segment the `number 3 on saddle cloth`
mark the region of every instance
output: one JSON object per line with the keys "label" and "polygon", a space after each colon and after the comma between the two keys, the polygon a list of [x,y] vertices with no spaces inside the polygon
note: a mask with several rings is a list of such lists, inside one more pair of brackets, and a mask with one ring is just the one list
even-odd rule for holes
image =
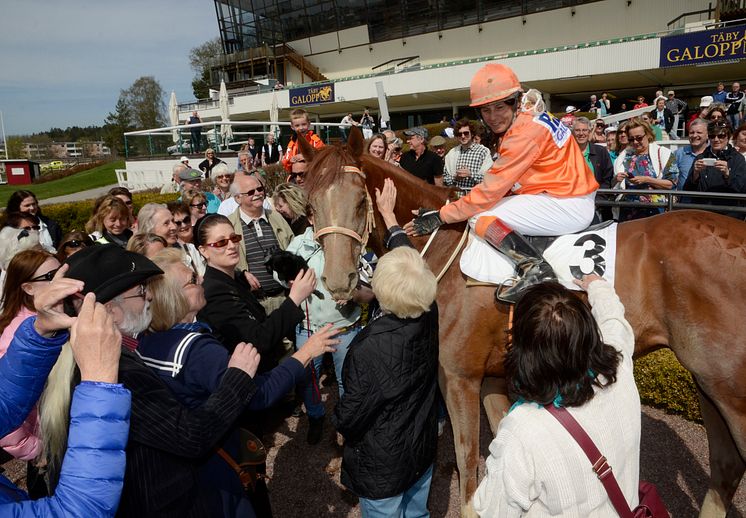
{"label": "number 3 on saddle cloth", "polygon": [[[553,237],[526,237],[552,267],[560,283],[569,289],[580,290],[573,280],[594,273],[602,277],[613,285],[615,268],[617,223],[607,222],[589,227],[581,232]],[[500,285],[516,277],[515,264],[504,256],[483,239],[471,232],[466,247],[461,255],[460,264],[461,271],[470,278],[481,283]]]}

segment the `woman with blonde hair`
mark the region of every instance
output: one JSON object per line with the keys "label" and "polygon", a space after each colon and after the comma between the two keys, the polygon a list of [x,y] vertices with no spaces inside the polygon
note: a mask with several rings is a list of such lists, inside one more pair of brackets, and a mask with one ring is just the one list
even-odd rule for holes
{"label": "woman with blonde hair", "polygon": [[205,159],[198,165],[198,169],[204,172],[206,177],[210,178],[212,169],[218,165],[224,163],[223,161],[215,156],[215,152],[213,148],[208,148],[205,152]]}
{"label": "woman with blonde hair", "polygon": [[152,233],[139,233],[132,236],[127,245],[126,250],[141,254],[149,258],[151,258],[160,251],[168,247],[167,242],[159,235]]}
{"label": "woman with blonde hair", "polygon": [[132,216],[130,211],[126,204],[118,197],[110,195],[106,195],[98,205],[96,210],[85,226],[85,230],[92,236],[98,236],[95,243],[102,244],[112,243],[124,248],[131,237],[133,233],[130,229],[132,222]]}
{"label": "woman with blonde hair", "polygon": [[232,197],[230,193],[230,187],[236,173],[231,171],[226,163],[222,162],[212,167],[209,178],[214,182],[215,186],[212,192],[222,201],[224,201]]}
{"label": "woman with blonde hair", "polygon": [[189,206],[191,219],[191,227],[202,217],[207,213],[207,199],[204,193],[200,191],[191,189],[186,191],[182,194],[182,201]]}
{"label": "woman with blonde hair", "polygon": [[343,369],[344,392],[335,410],[333,420],[338,432],[345,438],[341,482],[359,497],[363,517],[374,516],[428,516],[427,501],[431,483],[437,438],[438,311],[435,302],[438,281],[415,249],[403,246],[386,254],[380,259],[372,281],[373,290],[383,310],[383,315],[373,321],[357,335],[350,345]]}
{"label": "woman with blonde hair", "polygon": [[275,188],[272,199],[276,210],[281,214],[290,226],[294,236],[302,235],[309,225],[308,216],[309,209],[307,192],[304,189],[294,184],[288,183],[282,183]]}

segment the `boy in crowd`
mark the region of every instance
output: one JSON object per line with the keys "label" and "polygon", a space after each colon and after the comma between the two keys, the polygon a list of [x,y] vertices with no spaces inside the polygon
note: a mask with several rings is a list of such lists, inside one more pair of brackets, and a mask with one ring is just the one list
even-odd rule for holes
{"label": "boy in crowd", "polygon": [[290,113],[291,121],[291,128],[295,133],[292,135],[286,151],[282,161],[282,165],[287,172],[291,172],[293,163],[297,161],[296,156],[298,153],[298,144],[297,139],[299,135],[303,137],[316,149],[323,148],[324,144],[320,137],[313,132],[310,128],[310,120],[307,112],[302,109],[295,109]]}

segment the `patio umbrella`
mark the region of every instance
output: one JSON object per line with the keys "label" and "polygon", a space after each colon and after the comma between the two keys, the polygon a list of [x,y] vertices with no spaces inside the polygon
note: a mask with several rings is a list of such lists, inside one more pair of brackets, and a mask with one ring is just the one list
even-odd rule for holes
{"label": "patio umbrella", "polygon": [[[169,107],[169,114],[170,122],[171,126],[175,126],[179,125],[178,114],[178,106],[175,91],[172,91],[170,98]],[[174,143],[178,143],[180,139],[179,130],[175,128],[172,132],[172,138]]]}
{"label": "patio umbrella", "polygon": [[[270,122],[275,123],[279,122],[279,105],[276,92],[274,92],[273,95],[269,114],[270,118]],[[277,137],[277,135],[279,128],[276,124],[270,125],[270,131]]]}
{"label": "patio umbrella", "polygon": [[[225,83],[221,79],[221,83],[219,97],[219,105],[221,116],[221,122],[229,122],[229,99]],[[223,139],[224,146],[226,146],[233,138],[232,126],[225,124],[221,126],[221,135]]]}

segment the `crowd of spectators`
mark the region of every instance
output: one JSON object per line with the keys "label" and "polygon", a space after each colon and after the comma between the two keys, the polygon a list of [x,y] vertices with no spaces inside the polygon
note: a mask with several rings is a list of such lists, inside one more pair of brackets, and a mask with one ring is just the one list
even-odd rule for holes
{"label": "crowd of spectators", "polygon": [[[2,300],[0,315],[0,381],[4,400],[0,444],[9,454],[28,463],[27,494],[13,489],[16,503],[32,497],[34,509],[67,508],[91,516],[272,516],[261,458],[248,469],[237,464],[247,437],[261,450],[263,411],[289,399],[306,418],[306,443],[317,445],[325,434],[326,410],[318,396],[323,354],[331,354],[338,402],[330,422],[345,440],[341,482],[359,497],[363,516],[392,516],[403,511],[426,515],[439,418],[437,386],[438,318],[435,277],[407,240],[393,214],[396,192],[389,180],[375,198],[394,250],[380,259],[371,283],[361,280],[351,301],[339,305],[317,280],[324,268],[325,255],[314,233],[314,215],[304,188],[306,165],[298,139],[320,150],[324,145],[303,109],[290,114],[294,135],[284,149],[271,134],[261,148],[251,139],[239,153],[235,171],[210,148],[196,170],[179,160],[161,192],[179,195],[169,204],[147,203],[135,215],[131,192],[117,187],[98,199],[86,228],[63,235],[59,224],[43,215],[33,191],[16,191],[9,199],[0,236]],[[746,193],[746,102],[737,82],[728,93],[721,83],[714,95],[702,97],[696,116],[686,121],[687,106],[672,90],[647,105],[641,95],[634,108],[652,108],[617,125],[603,123],[615,111],[609,94],[592,95],[584,110],[597,118],[576,116],[577,108],[569,105],[563,118],[600,187],[635,191],[634,198],[647,203],[661,200],[646,190]],[[480,183],[499,156],[482,123],[467,119],[446,121],[451,132],[431,137],[422,125],[403,131],[409,150],[390,128],[374,134],[375,122],[367,109],[358,123],[348,113],[340,130],[345,141],[354,125],[366,133],[365,153],[430,183],[452,188],[458,198]],[[596,367],[614,387],[598,398],[558,394],[595,413],[607,400],[630,398],[630,326],[616,325],[605,344],[583,342],[597,358]],[[565,289],[541,284],[516,310],[514,340],[507,363],[517,395],[541,389],[542,380],[519,379],[520,365],[528,357],[548,299],[569,303]],[[589,277],[578,284],[589,293],[593,314],[585,305],[571,317],[598,321],[591,335],[620,320],[618,300],[610,287]],[[547,442],[540,432],[543,417],[525,404],[508,416],[500,432],[538,430],[532,440]],[[489,514],[511,480],[487,478],[473,502],[479,512]],[[658,206],[597,211],[600,218],[626,220],[659,213]],[[288,178],[270,192],[259,168],[280,162]],[[297,272],[285,279],[274,266],[290,253],[302,260]],[[490,475],[507,471],[518,453],[507,439],[501,465],[490,465]],[[568,326],[553,331],[557,347],[573,339]],[[673,150],[662,143],[680,134],[690,142]],[[365,324],[361,304],[374,303],[375,313]],[[617,414],[613,418],[639,426],[640,421]],[[396,454],[406,443],[413,451],[405,458]],[[562,465],[569,480],[584,479]],[[406,442],[411,435],[421,438],[414,447]],[[591,383],[579,372],[578,385]]]}

